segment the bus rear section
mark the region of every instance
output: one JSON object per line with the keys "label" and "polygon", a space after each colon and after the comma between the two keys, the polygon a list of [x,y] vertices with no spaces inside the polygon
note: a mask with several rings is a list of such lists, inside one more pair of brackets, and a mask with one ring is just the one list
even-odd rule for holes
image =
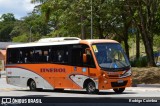
{"label": "bus rear section", "polygon": [[86,89],[87,93],[98,93],[99,90],[103,90],[112,89],[117,93],[122,93],[125,89],[127,87],[131,86],[132,81],[131,78],[131,74],[130,65],[128,60],[122,48],[119,43],[114,41],[108,40],[79,40],[73,41],[68,40],[64,42],[60,41],[61,42],[40,43],[26,44],[16,45],[12,45],[7,48],[6,69],[7,79],[7,83],[17,86],[25,87],[29,86],[30,90],[45,89],[50,89],[54,90],[56,89],[60,90],[67,89]]}

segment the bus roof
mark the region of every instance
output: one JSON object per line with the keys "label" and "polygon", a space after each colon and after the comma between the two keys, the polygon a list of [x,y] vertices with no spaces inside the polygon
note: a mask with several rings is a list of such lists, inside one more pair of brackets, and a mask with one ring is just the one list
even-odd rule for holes
{"label": "bus roof", "polygon": [[[69,40],[69,39],[63,41],[62,39],[58,41],[54,41],[52,38],[52,41],[48,41],[48,42],[45,40],[43,40],[36,42],[27,43],[21,44],[10,45],[6,48],[16,48],[27,47],[42,46],[47,46],[56,45],[60,45],[75,44],[86,44],[101,43],[119,43],[117,41],[108,39],[93,39],[83,40],[79,39],[75,40],[77,39],[72,40],[74,39]],[[44,42],[41,42],[42,41]]]}
{"label": "bus roof", "polygon": [[86,42],[90,44],[99,43],[119,43],[117,41],[109,39],[89,39],[85,40],[82,40],[80,41],[81,43]]}

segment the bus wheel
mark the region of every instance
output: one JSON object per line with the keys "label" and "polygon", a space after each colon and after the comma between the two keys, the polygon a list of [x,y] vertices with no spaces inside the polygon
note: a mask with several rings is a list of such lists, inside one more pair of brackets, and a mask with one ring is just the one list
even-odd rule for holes
{"label": "bus wheel", "polygon": [[124,93],[122,92],[126,89],[124,88],[115,88],[117,89],[113,89],[115,93],[119,94]]}
{"label": "bus wheel", "polygon": [[96,89],[95,83],[92,81],[88,82],[88,83],[86,87],[86,90],[88,94],[92,94],[100,92]]}
{"label": "bus wheel", "polygon": [[34,80],[31,80],[29,86],[29,87],[31,91],[36,91],[37,89],[36,88],[36,84]]}

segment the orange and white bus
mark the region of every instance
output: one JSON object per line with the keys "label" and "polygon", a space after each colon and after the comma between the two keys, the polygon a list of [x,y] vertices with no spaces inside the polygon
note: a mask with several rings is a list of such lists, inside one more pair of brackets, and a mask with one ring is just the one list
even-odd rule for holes
{"label": "orange and white bus", "polygon": [[7,83],[10,84],[23,87],[28,87],[29,85],[30,90],[45,89],[62,89],[60,90],[67,89],[86,89],[87,93],[96,93],[100,91],[98,90],[103,90],[112,89],[117,93],[122,93],[126,87],[130,87],[132,85],[131,72],[131,67],[129,62],[121,46],[117,41],[111,40],[102,39],[84,40],[74,37],[61,37],[59,38],[46,38],[42,39],[37,42],[23,44],[11,45],[7,47],[6,65]]}

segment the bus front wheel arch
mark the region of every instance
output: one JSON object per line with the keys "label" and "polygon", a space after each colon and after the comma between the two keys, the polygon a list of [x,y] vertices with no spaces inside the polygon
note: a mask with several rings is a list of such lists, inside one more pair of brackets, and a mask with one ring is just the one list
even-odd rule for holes
{"label": "bus front wheel arch", "polygon": [[85,88],[88,94],[94,94],[100,92],[98,91],[100,90],[96,89],[96,85],[94,81],[90,79],[86,79],[88,80],[85,80],[83,87],[84,88]]}
{"label": "bus front wheel arch", "polygon": [[27,87],[28,85],[30,89],[30,91],[36,91],[37,90],[36,86],[36,82],[32,79],[29,79],[27,83]]}

